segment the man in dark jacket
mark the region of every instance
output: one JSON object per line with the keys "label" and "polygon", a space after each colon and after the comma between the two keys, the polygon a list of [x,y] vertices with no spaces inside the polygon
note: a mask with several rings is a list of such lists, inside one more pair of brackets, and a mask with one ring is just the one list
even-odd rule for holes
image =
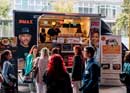
{"label": "man in dark jacket", "polygon": [[86,47],[84,50],[84,55],[87,59],[85,63],[85,70],[83,76],[83,83],[80,89],[79,90],[84,92],[82,93],[99,93],[99,83],[98,85],[100,76],[100,70],[99,63],[95,61],[94,56],[95,51],[93,47]]}

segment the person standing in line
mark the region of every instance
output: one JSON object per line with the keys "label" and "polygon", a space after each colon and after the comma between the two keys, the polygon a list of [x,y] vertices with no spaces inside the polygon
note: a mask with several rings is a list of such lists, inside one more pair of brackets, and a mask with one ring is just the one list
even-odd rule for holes
{"label": "person standing in line", "polygon": [[[124,59],[123,72],[125,72],[129,74],[130,76],[130,51],[129,53],[125,55]],[[130,84],[126,85],[127,93],[130,93],[130,85],[128,85]]]}
{"label": "person standing in line", "polygon": [[15,73],[14,67],[11,62],[10,60],[12,59],[12,54],[10,50],[4,50],[1,55],[2,69],[2,74],[4,81],[2,84],[4,92],[5,93],[16,93],[17,89],[16,91],[16,87],[17,77],[15,75],[16,71]]}
{"label": "person standing in line", "polygon": [[82,76],[84,69],[84,64],[83,59],[82,50],[80,46],[76,45],[76,47],[75,45],[73,49],[74,51],[73,63],[72,72],[72,77],[73,89],[74,93],[80,93],[79,89],[81,86],[81,82]]}
{"label": "person standing in line", "polygon": [[83,83],[80,89],[78,90],[83,91],[83,93],[99,93],[99,86],[98,82],[99,84],[100,74],[100,68],[99,63],[95,60],[94,56],[95,50],[93,47],[85,47],[84,50],[84,57],[87,58],[85,65],[85,69],[84,72],[83,77],[82,81],[83,79],[82,83]]}
{"label": "person standing in line", "polygon": [[[38,66],[38,72],[36,76],[36,93],[46,93],[46,86],[44,82],[43,83],[43,78],[42,78],[44,73],[47,68],[48,61],[49,57],[49,49],[45,47],[46,48],[42,48],[40,53],[41,53],[39,58],[36,59],[35,62],[34,66]],[[39,63],[36,63],[37,62]]]}
{"label": "person standing in line", "polygon": [[45,72],[43,76],[43,80],[46,84],[47,85],[47,89],[46,93],[73,93],[73,91],[71,85],[70,77],[65,67],[63,59],[59,54],[53,54],[50,58],[49,60],[48,67],[47,71]]}
{"label": "person standing in line", "polygon": [[52,50],[51,55],[56,54],[61,54],[60,48],[56,47],[52,48]]}
{"label": "person standing in line", "polygon": [[[31,76],[32,72],[31,74],[32,71],[35,58],[38,56],[38,49],[37,45],[33,45],[29,53],[26,58],[25,63],[25,69],[24,67],[25,72],[24,76],[27,77],[25,76],[30,76],[31,78],[32,74]],[[29,88],[31,92],[32,93],[34,93],[35,89],[35,83],[34,82],[29,84]],[[32,76],[32,78],[33,78],[33,77]]]}

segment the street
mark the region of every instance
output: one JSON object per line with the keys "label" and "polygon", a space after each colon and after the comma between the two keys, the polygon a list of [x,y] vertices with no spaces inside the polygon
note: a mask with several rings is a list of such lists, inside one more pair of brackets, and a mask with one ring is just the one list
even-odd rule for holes
{"label": "street", "polygon": [[[100,89],[100,93],[126,93],[126,89],[125,86],[114,87],[110,87],[109,85],[109,87],[105,86],[101,86]],[[28,86],[23,85],[25,86],[21,85],[19,87],[19,93],[29,93],[29,91]]]}

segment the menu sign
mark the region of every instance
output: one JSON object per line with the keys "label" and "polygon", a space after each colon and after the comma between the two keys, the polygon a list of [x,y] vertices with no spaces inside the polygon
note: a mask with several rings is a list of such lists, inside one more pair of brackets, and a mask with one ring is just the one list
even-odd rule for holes
{"label": "menu sign", "polygon": [[[118,36],[113,35],[109,36],[103,35],[105,36],[101,36],[101,69],[102,83],[111,85],[116,84],[114,85],[118,84],[116,85],[120,84],[119,77],[119,73],[121,72],[122,62],[122,53],[121,38],[122,37]],[[108,82],[109,79],[109,83],[105,83]],[[114,82],[116,83],[113,83]]]}

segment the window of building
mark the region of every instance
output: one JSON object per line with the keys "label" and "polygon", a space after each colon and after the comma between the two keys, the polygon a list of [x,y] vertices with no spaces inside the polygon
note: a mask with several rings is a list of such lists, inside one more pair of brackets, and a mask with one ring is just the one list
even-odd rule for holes
{"label": "window of building", "polygon": [[[22,0],[22,9],[28,9],[28,1],[26,0]],[[34,0],[32,0],[32,1],[33,1]]]}
{"label": "window of building", "polygon": [[17,4],[16,6],[15,4],[15,9],[17,10],[21,10],[22,6],[21,4]]}
{"label": "window of building", "polygon": [[106,16],[106,12],[105,7],[104,5],[101,5],[100,9],[100,13],[104,16]]}
{"label": "window of building", "polygon": [[116,15],[116,7],[114,5],[112,8],[112,15],[114,19]]}
{"label": "window of building", "polygon": [[34,5],[35,4],[35,0],[25,0],[28,1],[28,5]]}
{"label": "window of building", "polygon": [[88,8],[84,8],[84,13],[88,13]]}
{"label": "window of building", "polygon": [[0,20],[0,37],[13,37],[14,35],[13,29],[12,26],[13,28],[12,21],[8,20]]}
{"label": "window of building", "polygon": [[78,8],[79,12],[79,13],[83,13],[83,8],[81,7]]}
{"label": "window of building", "polygon": [[33,5],[31,5],[28,7],[28,10],[36,11],[33,9],[35,9]]}
{"label": "window of building", "polygon": [[42,11],[42,6],[37,5],[35,8],[36,10],[41,11]]}
{"label": "window of building", "polygon": [[18,4],[21,4],[22,2],[22,0],[15,0],[16,2],[14,3]]}
{"label": "window of building", "polygon": [[42,4],[42,0],[36,0],[36,3],[41,5]]}

